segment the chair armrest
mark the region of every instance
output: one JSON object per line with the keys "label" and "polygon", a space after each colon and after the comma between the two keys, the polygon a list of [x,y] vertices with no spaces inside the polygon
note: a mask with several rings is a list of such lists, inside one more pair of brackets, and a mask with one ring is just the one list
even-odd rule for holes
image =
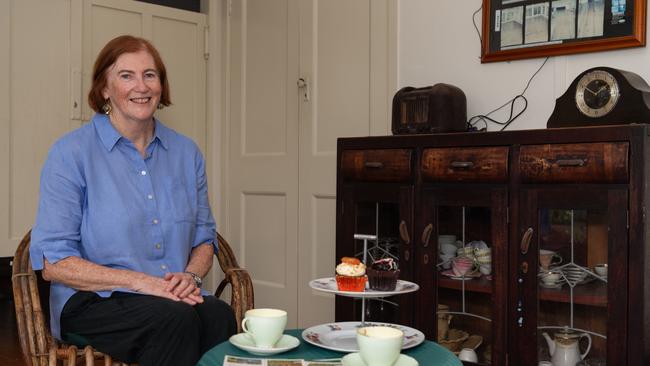
{"label": "chair armrest", "polygon": [[238,332],[241,332],[241,321],[243,320],[245,312],[254,307],[254,297],[253,286],[251,278],[247,271],[241,268],[230,268],[225,271],[225,277],[219,285],[215,293],[215,297],[219,297],[225,288],[229,283],[231,286],[231,298],[230,305],[234,311],[237,323]]}

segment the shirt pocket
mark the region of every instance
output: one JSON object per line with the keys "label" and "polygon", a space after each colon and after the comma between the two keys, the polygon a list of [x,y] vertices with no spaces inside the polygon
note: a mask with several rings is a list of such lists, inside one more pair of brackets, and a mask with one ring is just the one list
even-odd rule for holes
{"label": "shirt pocket", "polygon": [[169,186],[168,192],[170,199],[172,211],[172,216],[175,222],[187,222],[196,223],[196,193],[193,194],[189,191],[193,188],[180,179],[175,179],[168,182]]}

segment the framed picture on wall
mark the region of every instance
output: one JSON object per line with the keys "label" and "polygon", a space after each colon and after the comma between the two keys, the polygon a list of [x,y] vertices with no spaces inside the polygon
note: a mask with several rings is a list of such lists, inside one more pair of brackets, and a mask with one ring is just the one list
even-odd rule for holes
{"label": "framed picture on wall", "polygon": [[482,62],[489,62],[599,51],[641,46],[645,46],[647,0],[483,0]]}

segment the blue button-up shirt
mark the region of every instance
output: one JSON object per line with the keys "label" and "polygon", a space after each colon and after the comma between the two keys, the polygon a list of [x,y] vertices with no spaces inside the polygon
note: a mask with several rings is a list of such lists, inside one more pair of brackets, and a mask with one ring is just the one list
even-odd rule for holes
{"label": "blue button-up shirt", "polygon": [[[32,234],[30,253],[33,269],[43,269],[44,258],[51,264],[71,256],[76,256],[107,267],[137,271],[160,277],[169,272],[183,272],[188,262],[192,248],[206,242],[215,243],[215,223],[209,206],[204,159],[195,142],[156,121],[154,136],[146,150],[146,158],[142,156],[131,142],[116,131],[105,114],[96,114],[91,122],[64,136],[53,145],[41,173],[39,208]],[[60,317],[64,304],[77,290],[53,281],[50,292],[51,333],[60,340]],[[113,291],[100,291],[99,296],[108,297]],[[115,291],[131,291],[126,288]]]}

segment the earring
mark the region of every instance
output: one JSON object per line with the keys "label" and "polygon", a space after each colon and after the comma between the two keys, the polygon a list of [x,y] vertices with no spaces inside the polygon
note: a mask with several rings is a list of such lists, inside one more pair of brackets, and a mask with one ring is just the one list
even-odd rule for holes
{"label": "earring", "polygon": [[164,107],[165,106],[161,103],[160,102],[157,106],[158,111],[159,110],[162,110]]}
{"label": "earring", "polygon": [[105,103],[102,107],[102,111],[107,115],[111,115],[110,114],[112,110],[112,106],[110,104],[108,98]]}

